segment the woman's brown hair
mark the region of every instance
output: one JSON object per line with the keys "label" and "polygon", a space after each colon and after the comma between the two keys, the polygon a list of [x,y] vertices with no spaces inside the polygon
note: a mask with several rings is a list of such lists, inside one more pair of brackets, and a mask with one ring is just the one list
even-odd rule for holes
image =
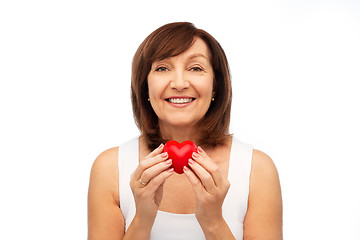
{"label": "woman's brown hair", "polygon": [[214,98],[206,114],[198,123],[198,128],[201,135],[198,145],[207,146],[214,146],[224,144],[226,139],[230,136],[229,129],[232,94],[230,75],[227,59],[225,54],[219,43],[209,34],[205,30],[197,29],[192,23],[184,22],[177,22],[164,25],[153,32],[145,39],[139,47],[134,56],[132,64],[131,91],[131,98],[134,117],[136,124],[150,149],[155,149],[160,143],[164,143],[170,139],[163,139],[160,134],[157,115],[154,112],[148,99],[148,85],[147,78],[153,62],[178,55],[184,52],[191,47],[196,37],[198,37],[205,41],[211,53],[211,62],[214,74]]}

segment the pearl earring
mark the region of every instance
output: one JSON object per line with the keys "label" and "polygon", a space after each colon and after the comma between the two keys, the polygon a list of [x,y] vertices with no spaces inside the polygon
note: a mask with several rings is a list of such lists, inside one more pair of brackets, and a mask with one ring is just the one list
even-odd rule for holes
{"label": "pearl earring", "polygon": [[215,100],[214,97],[210,100],[213,101]]}

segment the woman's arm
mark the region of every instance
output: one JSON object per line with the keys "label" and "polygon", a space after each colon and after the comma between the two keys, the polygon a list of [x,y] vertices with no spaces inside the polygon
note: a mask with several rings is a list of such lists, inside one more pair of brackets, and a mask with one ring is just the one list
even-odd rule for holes
{"label": "woman's arm", "polygon": [[[155,219],[158,208],[162,198],[162,185],[167,178],[172,175],[173,171],[167,154],[161,154],[163,149],[163,145],[161,145],[148,155],[141,162],[131,176],[130,185],[134,195],[136,207],[136,213],[125,235],[125,225],[119,202],[119,184],[118,165],[117,161],[118,157],[118,148],[113,148],[101,153],[94,163],[91,172],[88,199],[88,240],[102,240],[139,239],[144,240],[149,239],[153,223]],[[140,178],[145,184],[139,183]]]}
{"label": "woman's arm", "polygon": [[91,170],[88,197],[88,240],[110,240],[114,239],[118,240],[123,238],[124,232],[124,221],[122,213],[119,206],[118,168],[117,164],[118,148],[112,148],[100,154],[94,162]]}
{"label": "woman's arm", "polygon": [[283,238],[282,233],[282,201],[280,184],[277,170],[271,158],[263,152],[254,149],[252,161],[252,166],[250,178],[250,185],[248,205],[248,210],[244,222],[244,239],[249,240],[258,239],[279,240]]}

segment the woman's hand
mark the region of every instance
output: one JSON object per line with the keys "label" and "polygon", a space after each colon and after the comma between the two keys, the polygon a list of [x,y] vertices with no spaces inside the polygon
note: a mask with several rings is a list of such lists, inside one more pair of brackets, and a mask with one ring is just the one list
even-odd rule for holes
{"label": "woman's hand", "polygon": [[230,186],[230,184],[226,177],[222,174],[218,166],[205,152],[201,147],[198,147],[197,152],[194,152],[192,156],[193,159],[189,159],[189,165],[191,169],[184,167],[184,172],[190,181],[194,189],[197,201],[196,205],[195,214],[198,221],[202,228],[216,228],[219,223],[224,223],[222,212],[222,204]]}
{"label": "woman's hand", "polygon": [[133,193],[136,206],[136,214],[134,219],[139,222],[143,224],[147,224],[147,226],[151,227],[155,219],[162,197],[163,184],[166,179],[173,174],[173,168],[170,168],[172,161],[168,157],[168,153],[162,153],[164,145],[162,144],[142,160],[131,176],[130,185]]}

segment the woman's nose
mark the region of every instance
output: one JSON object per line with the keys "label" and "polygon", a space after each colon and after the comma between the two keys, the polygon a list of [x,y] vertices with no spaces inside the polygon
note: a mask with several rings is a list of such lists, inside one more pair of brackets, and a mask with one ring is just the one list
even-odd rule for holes
{"label": "woman's nose", "polygon": [[185,75],[183,71],[176,71],[172,77],[170,84],[170,87],[176,89],[177,91],[181,91],[190,87],[190,82],[187,80]]}

